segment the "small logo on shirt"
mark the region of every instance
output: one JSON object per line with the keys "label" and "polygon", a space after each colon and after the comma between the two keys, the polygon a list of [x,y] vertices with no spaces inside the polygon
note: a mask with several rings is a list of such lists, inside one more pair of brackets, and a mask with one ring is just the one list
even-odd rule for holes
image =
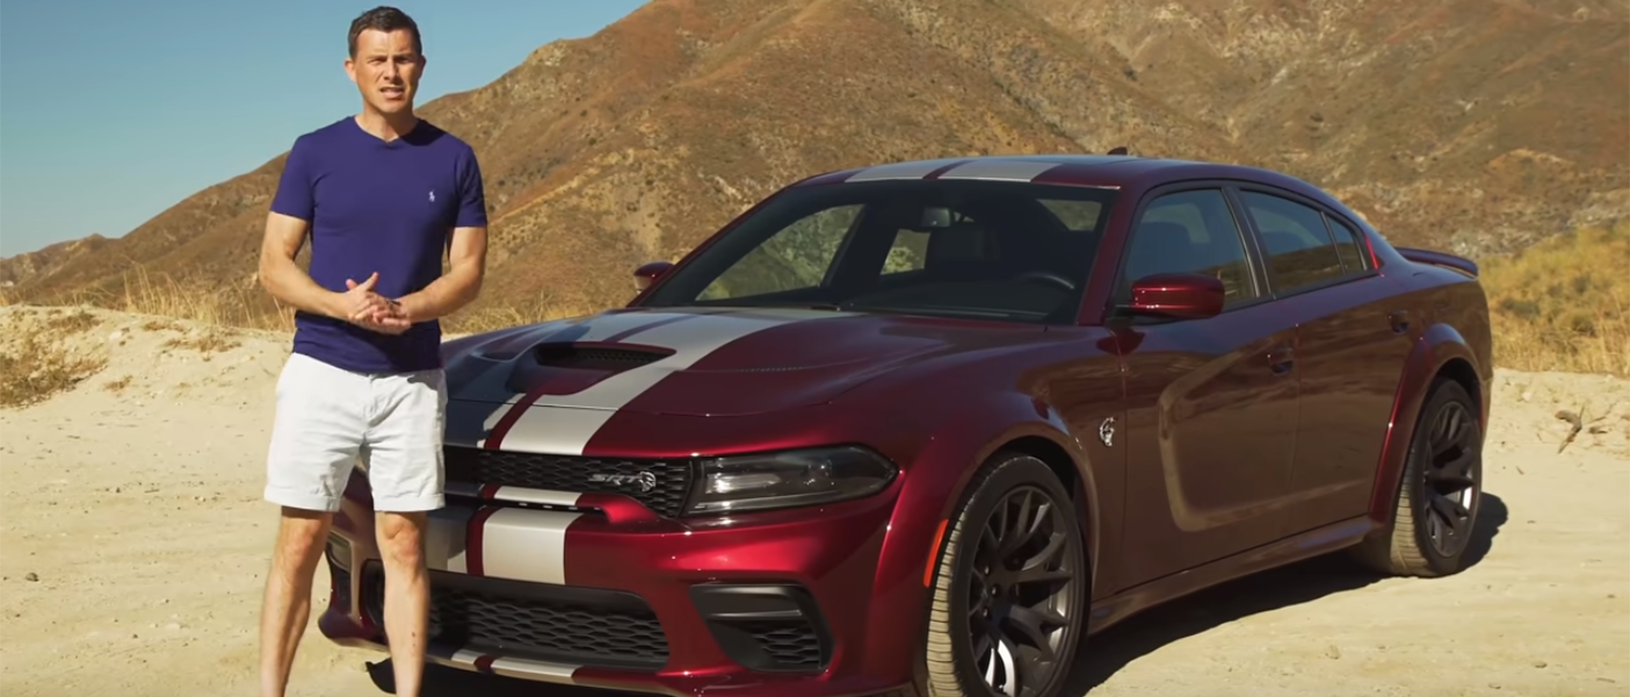
{"label": "small logo on shirt", "polygon": [[434,190],[431,190],[428,197],[430,202],[435,202],[436,198]]}

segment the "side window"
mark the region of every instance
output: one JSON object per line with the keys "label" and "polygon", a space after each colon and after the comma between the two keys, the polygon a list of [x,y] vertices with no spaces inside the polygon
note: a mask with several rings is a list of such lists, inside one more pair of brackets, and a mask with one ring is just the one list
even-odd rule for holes
{"label": "side window", "polygon": [[885,275],[889,274],[920,270],[925,266],[927,243],[929,234],[909,229],[902,229],[897,232],[892,245],[887,254],[881,273]]}
{"label": "side window", "polygon": [[1073,232],[1084,232],[1094,230],[1101,210],[1101,204],[1095,201],[1040,199],[1040,203],[1059,219],[1060,223]]}
{"label": "side window", "polygon": [[1344,272],[1341,260],[1326,228],[1323,215],[1317,210],[1284,198],[1253,191],[1241,191],[1241,197],[1260,231],[1265,248],[1265,260],[1277,291],[1289,292],[1342,276]]}
{"label": "side window", "polygon": [[1363,252],[1364,248],[1359,241],[1360,235],[1356,230],[1344,222],[1334,217],[1325,216],[1335,240],[1335,247],[1346,273],[1353,273],[1362,271],[1368,268],[1366,256]]}
{"label": "side window", "polygon": [[825,209],[800,219],[781,229],[726,270],[700,294],[699,300],[721,300],[811,288],[822,283],[842,241],[846,237],[860,210],[859,204]]}
{"label": "side window", "polygon": [[1222,192],[1216,188],[1178,192],[1160,196],[1146,208],[1133,230],[1120,290],[1122,298],[1129,297],[1131,282],[1154,273],[1196,273],[1217,277],[1225,287],[1225,306],[1256,298],[1258,294],[1252,279],[1240,229]]}

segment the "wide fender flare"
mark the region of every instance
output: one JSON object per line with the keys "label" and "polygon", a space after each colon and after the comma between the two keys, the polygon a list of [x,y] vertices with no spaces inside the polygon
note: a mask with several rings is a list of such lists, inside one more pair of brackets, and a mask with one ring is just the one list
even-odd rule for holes
{"label": "wide fender flare", "polygon": [[[1460,332],[1450,325],[1438,323],[1425,328],[1406,358],[1397,388],[1372,489],[1369,517],[1384,530],[1391,529],[1398,489],[1404,466],[1423,406],[1428,397],[1434,377],[1453,361],[1464,361],[1473,368],[1473,374],[1482,375],[1475,353]],[[1486,389],[1480,388],[1480,415],[1486,429],[1487,403]]]}
{"label": "wide fender flare", "polygon": [[897,642],[920,643],[923,621],[928,611],[929,570],[937,564],[940,540],[979,467],[1006,444],[1026,437],[1046,439],[1069,456],[1078,475],[1077,495],[1089,567],[1089,583],[1096,583],[1101,526],[1097,520],[1098,493],[1087,457],[1059,414],[1046,403],[1028,395],[1014,393],[1002,398],[984,401],[980,408],[967,410],[929,431],[915,459],[909,464],[879,560],[874,582],[872,638],[882,646]]}
{"label": "wide fender flare", "polygon": [[967,489],[982,464],[1009,444],[1024,438],[1041,438],[1055,445],[1067,455],[1077,475],[1075,495],[1088,558],[1097,569],[1101,525],[1096,518],[1100,509],[1097,485],[1088,457],[1060,415],[1045,402],[1027,395],[1015,394],[996,403],[991,411],[972,412],[941,429],[919,459],[919,464],[927,464],[939,470],[932,479],[935,486],[926,492],[932,496],[926,503],[938,503],[935,526],[954,517],[956,508],[968,493]]}

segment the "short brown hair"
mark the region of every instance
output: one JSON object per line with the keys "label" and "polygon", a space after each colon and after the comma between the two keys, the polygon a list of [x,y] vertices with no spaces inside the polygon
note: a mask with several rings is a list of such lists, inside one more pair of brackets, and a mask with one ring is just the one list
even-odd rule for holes
{"label": "short brown hair", "polygon": [[409,30],[412,34],[415,53],[423,54],[421,37],[417,26],[413,19],[399,9],[389,6],[378,6],[361,14],[351,23],[348,38],[348,54],[354,58],[357,50],[357,38],[363,31],[371,29],[388,33],[404,29]]}

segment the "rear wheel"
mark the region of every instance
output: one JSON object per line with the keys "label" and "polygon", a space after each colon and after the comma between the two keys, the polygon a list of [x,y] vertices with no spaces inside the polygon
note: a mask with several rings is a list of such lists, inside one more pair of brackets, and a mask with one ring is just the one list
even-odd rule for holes
{"label": "rear wheel", "polygon": [[1474,534],[1481,493],[1483,435],[1480,429],[1477,405],[1464,388],[1453,380],[1438,378],[1420,414],[1397,490],[1392,533],[1367,540],[1354,550],[1357,558],[1371,567],[1388,574],[1431,577],[1455,574],[1464,567],[1464,557]]}
{"label": "rear wheel", "polygon": [[1088,611],[1088,576],[1079,516],[1065,487],[1042,461],[1026,455],[999,453],[977,474],[945,534],[934,575],[926,646],[925,683],[917,690],[927,697],[1055,697],[1066,680]]}

